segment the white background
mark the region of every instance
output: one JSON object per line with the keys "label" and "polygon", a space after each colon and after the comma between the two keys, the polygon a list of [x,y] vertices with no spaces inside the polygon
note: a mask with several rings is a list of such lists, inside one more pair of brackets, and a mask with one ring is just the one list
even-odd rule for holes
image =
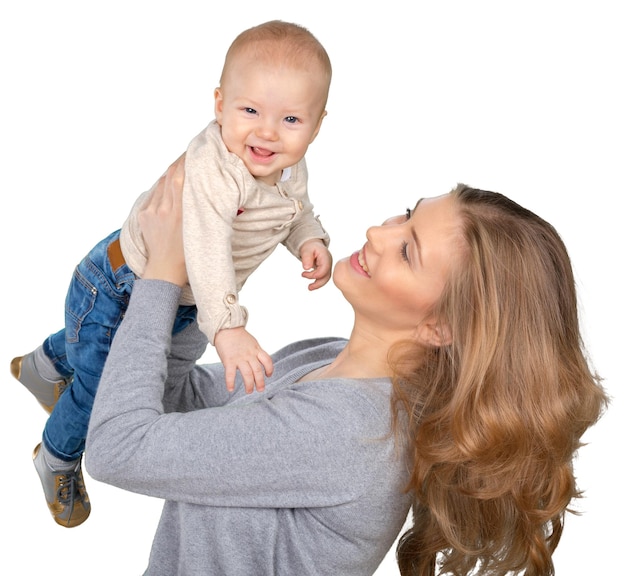
{"label": "white background", "polygon": [[[4,322],[0,363],[3,368],[0,431],[2,459],[0,521],[3,531],[0,573],[138,576],[144,570],[160,510],[160,501],[118,490],[86,478],[94,510],[85,525],[67,531],[52,522],[30,459],[47,416],[9,374],[9,360],[34,348],[51,332],[62,326],[65,291],[75,264],[96,241],[121,225],[136,195],[148,188],[213,116],[212,96],[228,44],[244,28],[275,18],[297,22],[310,28],[326,47],[335,66],[327,117],[308,155],[311,197],[333,239],[331,247],[337,260],[363,245],[366,228],[413,205],[419,197],[443,194],[459,182],[503,192],[553,223],[568,244],[578,283],[584,334],[596,367],[614,401],[607,415],[584,437],[590,444],[580,451],[575,470],[586,497],[574,505],[584,515],[567,517],[565,533],[555,558],[558,576],[619,573],[625,509],[618,466],[624,452],[624,391],[623,219],[626,44],[620,2],[594,1],[456,2],[262,2],[154,1],[111,0],[104,2],[27,0],[3,3],[0,9],[1,88],[0,92],[2,317]],[[241,297],[251,312],[250,329],[270,352],[295,339],[319,335],[348,335],[351,314],[334,285],[309,294],[296,261],[280,248],[245,287]],[[398,574],[391,552],[375,576]]]}

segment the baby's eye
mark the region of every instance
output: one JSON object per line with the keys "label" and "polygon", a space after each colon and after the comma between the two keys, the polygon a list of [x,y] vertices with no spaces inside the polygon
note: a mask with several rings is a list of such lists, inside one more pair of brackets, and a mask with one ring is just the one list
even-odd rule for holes
{"label": "baby's eye", "polygon": [[243,109],[245,110],[244,111],[249,114],[255,114],[257,113],[255,109],[247,107]]}
{"label": "baby's eye", "polygon": [[289,116],[284,119],[287,123],[294,124],[298,122],[298,118],[297,118],[293,116]]}

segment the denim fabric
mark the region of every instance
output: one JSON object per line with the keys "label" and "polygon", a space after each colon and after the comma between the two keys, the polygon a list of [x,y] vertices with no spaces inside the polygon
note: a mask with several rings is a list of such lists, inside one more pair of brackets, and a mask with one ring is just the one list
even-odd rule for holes
{"label": "denim fabric", "polygon": [[[107,252],[108,246],[119,237],[119,229],[97,244],[76,268],[66,297],[65,308],[65,328],[47,338],[43,345],[45,352],[61,375],[67,379],[73,376],[71,384],[59,399],[44,428],[43,441],[47,449],[56,457],[69,461],[79,458],[83,452],[91,410],[102,371],[114,336],[127,308],[135,278],[134,274],[125,263],[115,270],[111,268]],[[180,306],[172,333],[177,333],[196,320],[196,306]]]}

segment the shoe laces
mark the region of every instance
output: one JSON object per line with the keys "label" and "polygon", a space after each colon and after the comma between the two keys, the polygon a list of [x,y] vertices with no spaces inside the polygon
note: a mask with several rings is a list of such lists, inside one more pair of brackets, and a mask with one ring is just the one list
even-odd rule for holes
{"label": "shoe laces", "polygon": [[74,500],[83,500],[84,484],[79,470],[66,473],[59,474],[58,479],[57,501],[65,505],[69,504],[73,507]]}

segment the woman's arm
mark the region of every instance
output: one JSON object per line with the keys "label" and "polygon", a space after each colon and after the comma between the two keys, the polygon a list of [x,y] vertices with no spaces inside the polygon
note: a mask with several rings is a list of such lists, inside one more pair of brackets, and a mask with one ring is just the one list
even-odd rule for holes
{"label": "woman's arm", "polygon": [[353,500],[363,493],[373,470],[381,466],[390,449],[389,442],[380,439],[388,432],[388,415],[366,395],[367,386],[344,386],[337,382],[312,382],[268,394],[245,397],[242,402],[184,413],[165,413],[162,399],[167,373],[167,359],[180,288],[170,283],[153,279],[137,281],[126,315],[117,333],[104,370],[91,417],[85,456],[86,469],[94,478],[131,491],[173,500],[216,506],[307,507],[338,505]]}
{"label": "woman's arm", "polygon": [[[124,319],[117,332],[103,372],[90,421],[85,458],[87,471],[95,478],[129,490],[163,498],[210,505],[290,507],[334,505],[351,500],[364,491],[371,470],[380,464],[381,452],[388,446],[379,438],[388,432],[388,415],[365,394],[363,386],[344,387],[335,383],[309,383],[261,395],[253,395],[221,407],[166,413],[163,399],[166,385],[175,383],[200,391],[209,389],[220,372],[200,367],[189,370],[190,356],[178,353],[173,345],[171,332],[186,276],[180,236],[180,209],[175,186],[177,166],[166,174],[164,183],[141,216],[149,256],[144,278],[137,280]],[[183,358],[178,376],[170,358]],[[195,398],[190,405],[204,404]]]}

